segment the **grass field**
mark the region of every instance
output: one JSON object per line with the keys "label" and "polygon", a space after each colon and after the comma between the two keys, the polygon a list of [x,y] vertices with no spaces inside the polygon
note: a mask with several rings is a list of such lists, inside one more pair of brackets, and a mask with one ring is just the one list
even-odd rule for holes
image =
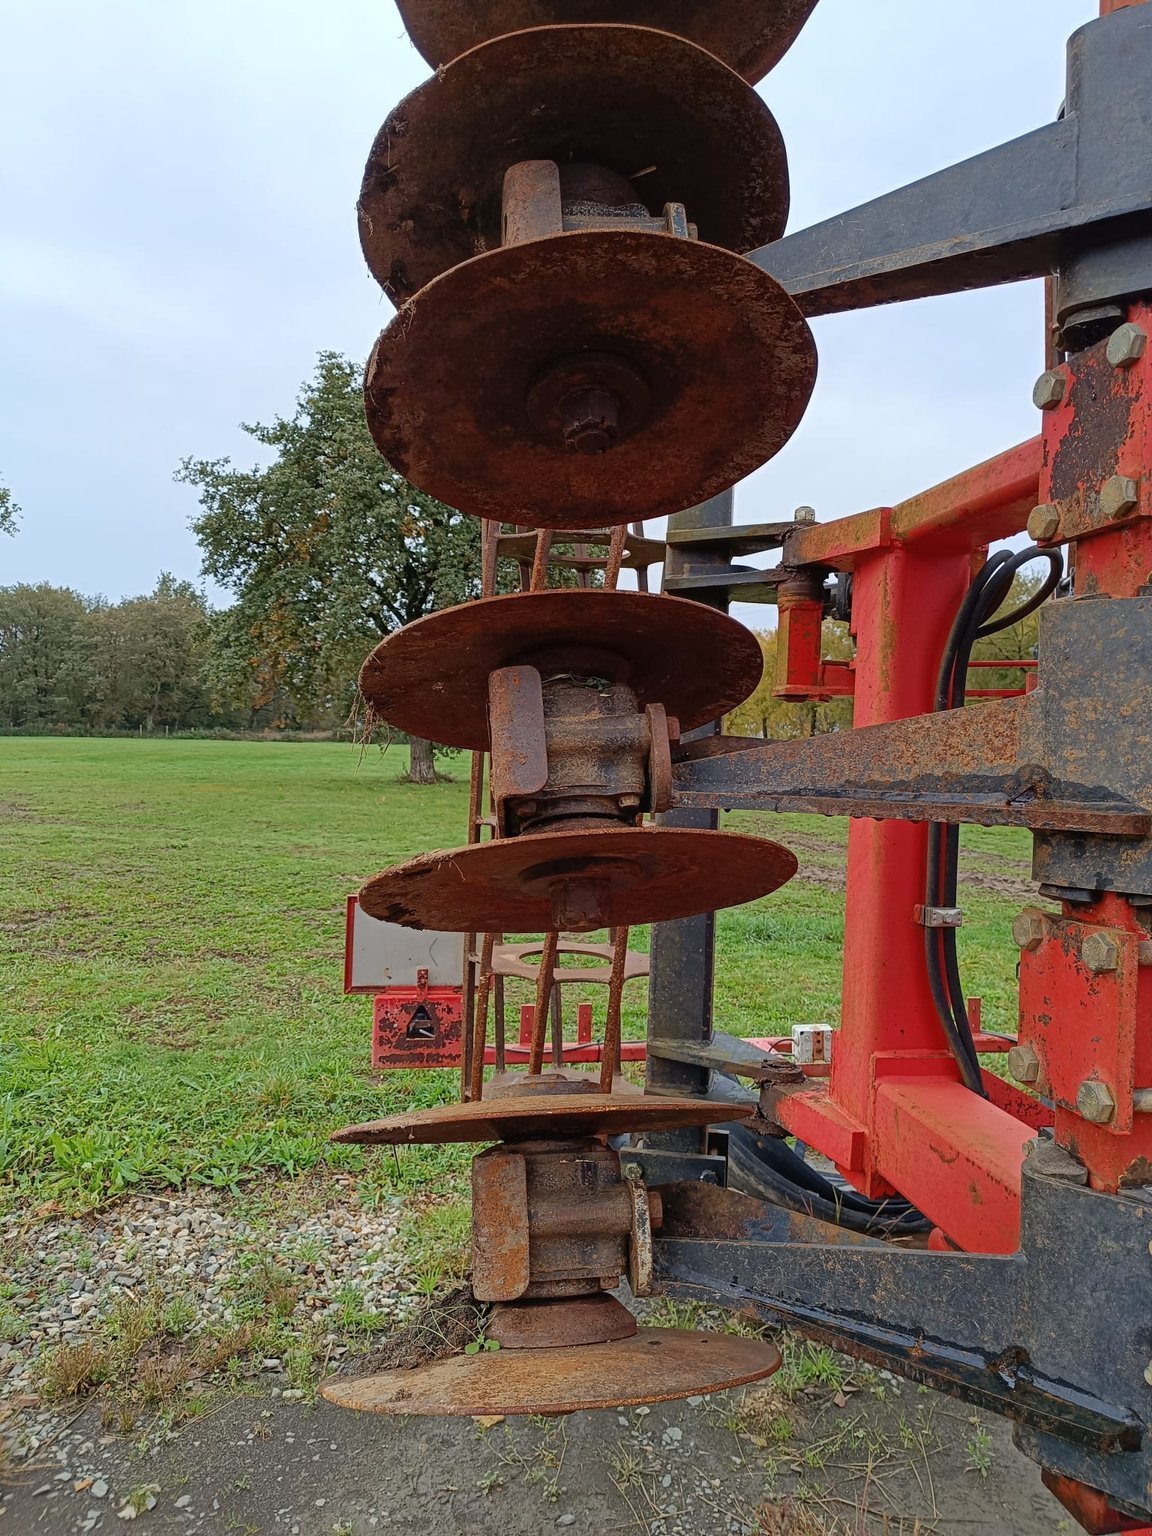
{"label": "grass field", "polygon": [[[411,853],[464,841],[466,783],[423,789],[397,783],[400,759],[339,745],[11,738],[0,743],[0,1198],[85,1205],[142,1183],[237,1186],[263,1170],[291,1174],[325,1162],[408,1187],[439,1168],[461,1166],[455,1149],[414,1152],[364,1165],[359,1149],[333,1149],[325,1138],[339,1124],[448,1096],[456,1085],[447,1074],[394,1074],[378,1080],[368,1072],[370,1004],[341,993],[343,898],[368,874]],[[802,875],[773,897],[719,917],[716,1023],[735,1034],[784,1032],[797,1020],[837,1020],[846,824],[814,818],[734,816],[729,822],[790,842],[801,858]],[[1007,926],[1025,893],[1028,847],[1023,834],[973,828],[966,833],[963,962],[968,990],[982,994],[989,1027],[1013,1029],[1014,954]],[[643,987],[635,985],[627,1014],[630,1033],[643,1030]]]}

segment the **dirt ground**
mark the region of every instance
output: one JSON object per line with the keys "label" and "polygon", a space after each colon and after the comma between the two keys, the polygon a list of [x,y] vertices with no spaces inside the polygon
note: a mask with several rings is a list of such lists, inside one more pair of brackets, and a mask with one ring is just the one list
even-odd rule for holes
{"label": "dirt ground", "polygon": [[[557,1532],[662,1536],[852,1536],[1045,1536],[1074,1529],[1040,1483],[1037,1469],[1014,1450],[1007,1425],[975,1420],[963,1406],[905,1384],[883,1383],[883,1393],[814,1394],[808,1402],[783,1404],[769,1388],[637,1410],[495,1422],[378,1418],[258,1397],[234,1398],[158,1445],[136,1444],[101,1431],[99,1409],[92,1404],[6,1488],[0,1501],[0,1532],[56,1536],[130,1529],[141,1534],[181,1532],[231,1536],[365,1536],[384,1531],[460,1536],[538,1536]],[[806,1421],[799,1450],[780,1446],[785,1411]]]}

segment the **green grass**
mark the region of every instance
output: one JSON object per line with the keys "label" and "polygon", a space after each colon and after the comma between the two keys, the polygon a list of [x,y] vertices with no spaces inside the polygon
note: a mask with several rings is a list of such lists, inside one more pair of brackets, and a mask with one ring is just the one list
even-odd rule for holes
{"label": "green grass", "polygon": [[[467,795],[463,759],[455,765],[460,781],[426,790],[396,782],[400,760],[340,745],[0,738],[0,1177],[10,1195],[65,1204],[89,1204],[139,1184],[199,1183],[232,1188],[263,1170],[292,1174],[325,1162],[354,1170],[368,1165],[358,1148],[331,1148],[325,1138],[338,1125],[454,1095],[455,1076],[443,1073],[369,1073],[370,1003],[341,995],[343,900],[366,875],[415,852],[463,842]],[[834,882],[843,862],[845,823],[804,817],[733,816],[730,825],[804,843],[800,855],[818,883],[795,881],[771,898],[719,916],[716,1024],[736,1034],[784,1033],[795,1020],[837,1020],[844,895]],[[971,990],[982,992],[989,1026],[1012,1026],[1015,953],[1004,941],[1017,900],[978,890],[967,895],[962,955]],[[372,1160],[370,1181],[412,1187],[436,1170],[463,1166],[455,1149],[426,1149]],[[1027,840],[1021,834],[975,829],[966,842],[976,865],[1017,878],[1026,872]],[[629,1035],[644,1030],[644,987],[633,983],[625,1019]]]}

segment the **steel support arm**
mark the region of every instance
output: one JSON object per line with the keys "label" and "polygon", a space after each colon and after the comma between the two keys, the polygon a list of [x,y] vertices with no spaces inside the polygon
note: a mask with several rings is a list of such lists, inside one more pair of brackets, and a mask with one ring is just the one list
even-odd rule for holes
{"label": "steel support arm", "polygon": [[[1149,1468],[1149,1453],[1141,1448],[1152,1405],[1147,1379],[1147,1317],[1152,1307],[1152,1268],[1147,1261],[1152,1209],[1140,1193],[1109,1197],[1086,1187],[1084,1170],[1051,1143],[1037,1142],[1024,1163],[1021,1247],[1012,1255],[945,1254],[845,1242],[838,1228],[827,1228],[823,1243],[811,1222],[802,1238],[748,1197],[698,1185],[661,1190],[666,1221],[654,1245],[657,1289],[751,1308],[764,1317],[1002,1414],[1079,1451],[1078,1474],[1095,1486],[1123,1495]],[[1078,1235],[1074,1251],[1067,1246],[1070,1231]]]}
{"label": "steel support arm", "polygon": [[715,738],[704,744],[707,752],[674,766],[673,793],[675,805],[803,812],[913,821],[960,822],[1143,837],[1152,829],[1152,819],[1144,808],[1102,787],[1058,781],[1043,764],[1039,691],[1029,696],[798,741],[749,744],[746,738]]}
{"label": "steel support arm", "polygon": [[[1148,83],[1152,76],[1152,9],[1137,5],[1083,26],[1069,39],[1067,113],[1055,123],[754,252],[752,259],[789,289],[808,315],[827,314],[1049,275],[1087,243],[1117,243],[1152,232],[1152,118],[1147,109]],[[1151,285],[1140,251],[1125,256],[1137,263],[1133,274],[1109,273],[1109,285],[1132,293]],[[1092,296],[1078,293],[1068,300],[1082,303]]]}

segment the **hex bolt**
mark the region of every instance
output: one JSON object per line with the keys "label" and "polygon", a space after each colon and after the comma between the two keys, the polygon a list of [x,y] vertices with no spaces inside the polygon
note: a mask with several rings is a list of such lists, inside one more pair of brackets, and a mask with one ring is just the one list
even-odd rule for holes
{"label": "hex bolt", "polygon": [[1106,1124],[1113,1119],[1116,1107],[1114,1096],[1106,1083],[1096,1079],[1089,1079],[1081,1083],[1078,1089],[1076,1101],[1077,1111],[1085,1120],[1095,1124]]}
{"label": "hex bolt", "polygon": [[1110,520],[1116,520],[1129,514],[1137,508],[1139,501],[1139,482],[1135,478],[1122,475],[1115,475],[1106,480],[1101,488],[1099,501],[1101,513]]}
{"label": "hex bolt", "polygon": [[1015,917],[1012,924],[1012,937],[1019,948],[1024,951],[1036,951],[1046,936],[1046,923],[1042,913],[1027,908]]}
{"label": "hex bolt", "polygon": [[1083,963],[1088,970],[1098,974],[1117,970],[1120,962],[1120,950],[1116,942],[1109,934],[1102,932],[1093,932],[1084,936],[1081,947],[1081,956]]}
{"label": "hex bolt", "polygon": [[621,1170],[622,1177],[631,1182],[640,1180],[642,1177],[642,1170],[640,1165],[634,1162],[629,1162],[622,1165]]}
{"label": "hex bolt", "polygon": [[1037,543],[1051,542],[1059,534],[1061,520],[1059,508],[1052,504],[1043,504],[1034,508],[1027,521],[1027,533]]}
{"label": "hex bolt", "polygon": [[1067,381],[1063,373],[1056,370],[1048,370],[1041,374],[1034,387],[1033,394],[1034,405],[1041,410],[1051,410],[1057,408],[1062,402],[1066,393]]}
{"label": "hex bolt", "polygon": [[796,524],[805,525],[811,525],[816,523],[816,512],[813,507],[804,505],[796,508],[793,515],[793,520]]}
{"label": "hex bolt", "polygon": [[1108,363],[1115,368],[1127,368],[1132,366],[1143,357],[1147,344],[1147,336],[1144,330],[1136,324],[1126,323],[1118,328],[1109,339],[1106,352]]}
{"label": "hex bolt", "polygon": [[1039,1058],[1034,1048],[1029,1044],[1017,1044],[1007,1052],[1007,1067],[1014,1080],[1022,1084],[1030,1084],[1038,1081],[1040,1070]]}

